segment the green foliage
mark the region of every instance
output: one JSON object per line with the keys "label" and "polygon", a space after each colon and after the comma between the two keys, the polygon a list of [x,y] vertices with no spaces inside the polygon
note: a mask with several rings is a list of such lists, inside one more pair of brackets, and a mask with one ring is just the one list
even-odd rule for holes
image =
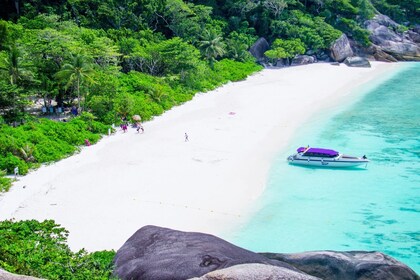
{"label": "green foliage", "polygon": [[284,40],[280,39],[276,39],[273,43],[272,45],[272,49],[266,52],[265,53],[266,56],[274,60],[286,58],[292,58],[299,54],[304,54],[305,52],[305,47],[301,40],[299,39]]}
{"label": "green foliage", "polygon": [[89,253],[83,250],[76,252],[72,252],[67,244],[68,231],[61,227],[51,220],[47,220],[40,222],[33,220],[15,222],[7,220],[0,222],[0,266],[10,272],[20,274],[27,275],[49,279],[109,279],[112,271],[112,260],[115,255],[114,251],[104,251]]}
{"label": "green foliage", "polygon": [[394,20],[400,23],[410,23],[410,25],[420,24],[420,0],[371,0],[372,3],[379,12],[389,16]]}
{"label": "green foliage", "polygon": [[64,64],[61,70],[54,75],[60,81],[65,84],[65,88],[69,89],[70,86],[74,87],[77,94],[78,102],[78,106],[80,109],[81,98],[83,94],[80,89],[85,85],[90,85],[89,84],[94,82],[93,78],[94,72],[90,63],[86,57],[81,55],[77,55],[72,58],[72,63]]}
{"label": "green foliage", "polygon": [[174,36],[180,37],[188,41],[193,42],[202,32],[207,22],[211,20],[212,9],[209,7],[201,5],[195,5],[191,3],[186,3],[181,0],[167,0],[165,6],[164,13],[164,17],[167,23],[170,30],[172,31]]}
{"label": "green foliage", "polygon": [[215,64],[214,71],[219,74],[222,78],[222,82],[224,83],[228,81],[237,81],[244,80],[251,73],[256,72],[261,70],[262,68],[261,66],[257,65],[251,61],[248,61],[244,63],[240,63],[236,61],[224,59]]}
{"label": "green foliage", "polygon": [[333,41],[340,37],[341,32],[324,21],[324,18],[320,17],[313,17],[298,10],[293,10],[284,15],[284,20],[280,21],[273,21],[271,28],[273,31],[273,36],[278,37],[294,38],[299,39],[304,43],[306,48],[314,50],[328,49]]}
{"label": "green foliage", "polygon": [[225,47],[226,49],[225,43],[221,40],[223,40],[222,36],[215,31],[213,30],[204,30],[203,34],[201,36],[199,43],[199,47],[201,51],[203,56],[207,60],[213,65],[217,58],[222,57],[225,53]]}
{"label": "green foliage", "polygon": [[4,177],[7,173],[8,172],[0,170],[0,193],[2,192],[6,192],[10,189],[12,182],[12,180],[10,178]]}
{"label": "green foliage", "polygon": [[345,32],[349,37],[354,39],[359,42],[363,45],[368,47],[371,43],[369,39],[369,35],[370,35],[369,31],[360,27],[354,20],[344,18],[340,18],[338,22],[338,24],[339,28]]}
{"label": "green foliage", "polygon": [[9,152],[4,157],[3,155],[0,159],[0,163],[1,169],[5,170],[9,173],[13,173],[14,170],[17,166],[19,169],[19,174],[23,175],[27,174],[28,170],[28,167],[24,160],[23,160]]}
{"label": "green foliage", "polygon": [[233,59],[237,61],[241,61],[243,62],[252,59],[252,57],[248,51],[248,50],[257,39],[258,38],[254,35],[246,33],[241,33],[234,31],[229,34],[227,40],[226,49],[227,57]]}
{"label": "green foliage", "polygon": [[67,123],[51,121],[46,119],[42,119],[37,122],[29,122],[15,128],[5,125],[0,125],[0,170],[7,170],[8,173],[12,173],[15,167],[19,167],[19,174],[26,174],[29,168],[35,167],[39,164],[58,160],[68,156],[77,151],[77,147],[84,144],[84,140],[87,139],[92,143],[96,143],[100,138],[100,134],[106,134],[109,127],[96,121],[92,114],[84,113],[79,117],[73,119]]}

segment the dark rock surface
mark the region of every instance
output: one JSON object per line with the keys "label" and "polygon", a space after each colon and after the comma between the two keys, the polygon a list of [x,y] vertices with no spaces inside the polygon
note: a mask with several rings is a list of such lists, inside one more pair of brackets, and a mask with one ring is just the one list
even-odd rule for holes
{"label": "dark rock surface", "polygon": [[389,54],[383,51],[379,46],[375,45],[370,45],[366,50],[366,52],[372,56],[373,56],[374,59],[378,61],[389,62],[396,62],[398,61],[396,58]]}
{"label": "dark rock surface", "polygon": [[153,226],[145,226],[137,231],[134,235],[129,238],[122,247],[118,250],[114,260],[115,265],[114,274],[122,279],[157,279],[161,280],[168,279],[186,279],[201,276],[212,271],[225,268],[239,264],[252,263],[268,264],[291,269],[292,271],[297,270],[291,266],[280,261],[272,260],[253,252],[243,249],[214,236],[201,233],[179,231]]}
{"label": "dark rock surface", "polygon": [[265,63],[266,62],[266,58],[264,54],[270,47],[266,39],[262,37],[261,37],[251,46],[249,52],[256,58],[257,62],[261,63]]}
{"label": "dark rock surface", "polygon": [[263,256],[288,263],[308,274],[327,280],[381,280],[388,279],[411,280],[416,280],[420,279],[416,273],[407,266],[388,256],[379,252],[353,251],[344,252],[328,251],[315,251],[296,254],[286,254],[262,253]]}
{"label": "dark rock surface", "polygon": [[292,271],[288,269],[280,267],[262,264],[242,264],[219,270],[213,271],[199,278],[193,278],[190,280],[245,280],[249,279],[256,280],[283,280],[287,279],[300,280],[315,280],[320,279],[306,274],[298,272]]}
{"label": "dark rock surface", "polygon": [[272,66],[279,68],[284,67],[285,67],[289,66],[288,61],[285,59],[278,59],[275,65]]}
{"label": "dark rock surface", "polygon": [[315,56],[303,55],[297,55],[296,57],[292,59],[292,61],[291,65],[293,66],[309,64],[316,63],[317,61],[316,57]]}
{"label": "dark rock surface", "polygon": [[325,251],[320,251],[292,254],[266,253],[258,254],[241,248],[212,235],[194,232],[184,232],[153,226],[144,226],[128,239],[118,251],[114,259],[114,275],[123,280],[142,279],[177,280],[193,278],[203,280],[227,279],[231,280],[242,279],[246,280],[273,279],[293,279],[312,280],[316,279],[337,280],[377,280],[381,279],[420,280],[417,274],[407,266],[388,256],[378,252],[352,251],[347,252]]}
{"label": "dark rock surface", "polygon": [[349,57],[353,56],[353,52],[350,45],[349,41],[346,35],[342,34],[332,45],[330,49],[331,53],[331,58],[335,61],[339,62],[343,62],[347,57]]}
{"label": "dark rock surface", "polygon": [[420,33],[418,32],[413,31],[415,30],[409,30],[405,33],[407,34],[409,39],[411,40],[415,43],[419,44],[420,42]]}
{"label": "dark rock surface", "polygon": [[350,67],[360,67],[367,68],[371,67],[371,65],[367,58],[360,57],[349,57],[344,60],[344,64],[345,64]]}
{"label": "dark rock surface", "polygon": [[41,278],[37,278],[28,276],[13,274],[1,269],[0,270],[0,279],[3,280],[42,280]]}
{"label": "dark rock surface", "polygon": [[401,31],[403,28],[398,24],[385,15],[376,15],[372,20],[368,20],[364,23],[367,30],[371,33],[369,38],[378,49],[392,56],[397,60],[420,60],[420,47],[418,43],[420,36],[414,27],[413,30],[402,33]]}

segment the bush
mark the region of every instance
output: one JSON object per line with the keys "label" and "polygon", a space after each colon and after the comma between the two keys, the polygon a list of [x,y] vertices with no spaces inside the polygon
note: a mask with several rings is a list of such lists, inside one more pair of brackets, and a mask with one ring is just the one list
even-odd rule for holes
{"label": "bush", "polygon": [[333,41],[340,37],[341,32],[325,22],[324,17],[313,17],[298,10],[292,10],[285,14],[283,20],[272,21],[271,28],[273,35],[273,39],[279,38],[298,39],[302,41],[307,49],[315,50],[328,49]]}
{"label": "bush", "polygon": [[19,174],[23,175],[27,174],[28,170],[28,166],[25,161],[10,153],[7,153],[6,156],[0,158],[0,170],[5,170],[9,173],[13,173],[15,168],[18,167],[19,171]]}
{"label": "bush", "polygon": [[227,59],[224,59],[214,64],[214,70],[215,74],[221,78],[220,81],[221,83],[225,83],[229,81],[238,81],[243,80],[251,74],[255,72],[259,71],[263,68],[251,61],[245,62],[239,62]]}
{"label": "bush", "polygon": [[109,126],[105,125],[94,120],[94,116],[88,113],[84,113],[79,117],[73,119],[67,123],[41,119],[37,121],[32,121],[15,128],[5,125],[0,126],[0,170],[7,170],[8,173],[12,173],[15,167],[19,167],[19,174],[26,174],[29,168],[35,167],[42,163],[50,162],[59,160],[72,154],[78,150],[78,146],[83,145],[86,138],[92,143],[96,143],[101,138],[101,134],[106,134],[108,130]]}
{"label": "bush", "polygon": [[5,192],[9,190],[11,186],[11,181],[13,181],[9,178],[3,177],[6,175],[6,171],[1,171],[0,169],[0,193],[3,192]]}
{"label": "bush", "polygon": [[40,222],[34,220],[14,222],[14,221],[7,220],[0,222],[0,266],[10,272],[20,274],[27,275],[49,279],[109,279],[112,271],[112,260],[115,255],[115,251],[103,251],[92,253],[87,253],[84,249],[77,252],[72,252],[67,244],[68,231],[51,220],[47,220]]}

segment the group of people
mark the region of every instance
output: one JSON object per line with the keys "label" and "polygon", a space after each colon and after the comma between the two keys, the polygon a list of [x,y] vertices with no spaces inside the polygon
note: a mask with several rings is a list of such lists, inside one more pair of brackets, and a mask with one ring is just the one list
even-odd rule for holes
{"label": "group of people", "polygon": [[[123,131],[123,133],[126,133],[128,131],[128,127],[129,125],[126,117],[123,117],[122,120],[122,122],[120,126]],[[137,133],[144,133],[144,127],[142,125],[140,121],[136,121],[133,126],[135,128],[136,128]]]}
{"label": "group of people", "polygon": [[[124,134],[125,133],[128,131],[128,125],[129,125],[126,117],[123,117],[121,120],[122,122],[120,126]],[[137,133],[144,133],[144,128],[140,121],[138,120],[134,123],[133,127],[136,128]],[[187,133],[185,131],[184,136],[184,140],[185,142],[189,142],[189,137]]]}

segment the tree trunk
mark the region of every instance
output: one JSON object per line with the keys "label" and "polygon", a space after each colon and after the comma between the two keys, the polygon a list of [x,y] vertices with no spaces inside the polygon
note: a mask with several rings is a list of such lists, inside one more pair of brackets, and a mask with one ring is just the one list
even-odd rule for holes
{"label": "tree trunk", "polygon": [[78,78],[77,81],[77,86],[78,102],[78,109],[79,113],[81,108],[80,107],[81,98],[80,100],[80,78]]}
{"label": "tree trunk", "polygon": [[19,1],[20,0],[15,0],[14,3],[15,3],[15,7],[17,14],[18,18],[20,16]]}

